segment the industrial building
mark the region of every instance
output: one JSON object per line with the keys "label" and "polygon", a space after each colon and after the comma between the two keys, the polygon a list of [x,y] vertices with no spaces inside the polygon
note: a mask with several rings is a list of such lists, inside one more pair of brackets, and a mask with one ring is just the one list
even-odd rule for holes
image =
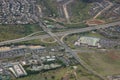
{"label": "industrial building", "polygon": [[24,69],[21,64],[17,63],[15,63],[11,66],[9,66],[9,70],[12,72],[15,77],[19,77],[27,75],[26,71]]}
{"label": "industrial building", "polygon": [[83,46],[88,46],[97,47],[101,47],[99,43],[100,39],[99,38],[89,37],[80,37],[80,38],[77,42],[76,41],[74,45]]}

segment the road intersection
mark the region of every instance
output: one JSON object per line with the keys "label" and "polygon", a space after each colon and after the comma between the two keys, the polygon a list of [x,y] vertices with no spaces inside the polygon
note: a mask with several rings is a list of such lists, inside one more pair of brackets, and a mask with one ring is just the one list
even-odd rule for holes
{"label": "road intersection", "polygon": [[74,58],[78,61],[81,66],[82,66],[91,73],[94,74],[94,75],[99,77],[100,78],[102,79],[100,80],[106,80],[106,79],[95,71],[90,68],[77,54],[75,51],[74,51],[69,47],[68,46],[68,45],[64,43],[63,39],[59,39],[58,35],[59,36],[64,36],[61,38],[63,38],[68,35],[70,34],[79,33],[90,31],[95,30],[106,28],[111,26],[120,25],[120,21],[117,22],[109,23],[108,24],[100,25],[89,27],[77,29],[74,29],[62,32],[52,33],[51,30],[50,30],[46,27],[44,23],[39,22],[39,25],[42,27],[43,31],[47,33],[48,34],[43,35],[35,36],[32,35],[17,39],[11,40],[0,42],[0,46],[14,43],[18,43],[19,42],[32,40],[37,39],[43,39],[51,37],[55,40],[56,40],[58,44],[62,46],[64,49],[65,47],[65,51],[69,54],[73,56],[73,58]]}
{"label": "road intersection", "polygon": [[[107,24],[99,25],[96,26],[83,28],[77,29],[68,30],[63,32],[59,32],[53,33],[57,36],[65,36],[64,37],[68,35],[70,34],[79,33],[90,31],[99,29],[106,28],[110,26],[120,25],[120,21],[116,22],[110,23]],[[17,43],[21,42],[26,41],[37,39],[43,39],[51,37],[47,34],[43,34],[45,35],[33,36],[29,36],[21,38],[11,40],[0,42],[0,46],[7,45],[8,44]],[[62,38],[63,38],[63,37],[62,37]]]}

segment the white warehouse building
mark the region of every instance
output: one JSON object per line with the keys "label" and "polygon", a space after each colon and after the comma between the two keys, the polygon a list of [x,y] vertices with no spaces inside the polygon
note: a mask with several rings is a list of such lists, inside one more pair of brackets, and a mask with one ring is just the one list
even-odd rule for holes
{"label": "white warehouse building", "polygon": [[101,47],[99,43],[100,39],[99,38],[89,37],[83,37],[85,36],[81,37],[80,38],[78,41],[76,41],[74,45],[80,46],[81,45],[85,45],[95,47]]}

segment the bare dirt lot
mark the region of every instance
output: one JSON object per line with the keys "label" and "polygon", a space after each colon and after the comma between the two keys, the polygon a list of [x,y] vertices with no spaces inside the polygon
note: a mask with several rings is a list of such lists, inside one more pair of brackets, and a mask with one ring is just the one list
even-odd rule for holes
{"label": "bare dirt lot", "polygon": [[102,20],[94,19],[90,20],[89,20],[85,23],[88,25],[98,25],[106,23]]}

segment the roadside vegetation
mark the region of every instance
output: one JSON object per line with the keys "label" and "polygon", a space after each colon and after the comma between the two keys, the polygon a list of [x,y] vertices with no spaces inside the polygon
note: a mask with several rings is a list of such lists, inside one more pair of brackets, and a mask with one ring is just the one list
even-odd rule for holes
{"label": "roadside vegetation", "polygon": [[[51,43],[42,42],[41,40],[38,39],[27,41],[16,43],[13,45],[40,45],[46,47],[48,47],[51,46],[49,47],[56,46],[59,44],[57,42]],[[51,42],[51,37],[50,40]]]}
{"label": "roadside vegetation", "polygon": [[20,25],[2,25],[1,23],[0,28],[0,41],[2,41],[14,39],[23,37],[28,35],[34,32],[41,31],[43,30],[38,26],[40,25],[34,24]]}
{"label": "roadside vegetation", "polygon": [[[17,79],[18,80],[40,80],[38,79],[45,80],[62,80],[64,78],[71,80],[76,80],[76,78],[80,80],[100,80],[100,79],[91,74],[82,67],[80,65],[76,66],[78,67],[76,71],[74,70],[72,66],[60,68],[60,69],[51,70],[46,72],[41,72],[37,74],[26,76],[28,77],[25,77]],[[76,73],[76,77],[75,74],[74,73]]]}
{"label": "roadside vegetation", "polygon": [[106,52],[102,52],[88,53],[90,52],[86,53],[78,53],[78,54],[80,57],[81,58],[89,65],[92,67],[90,68],[92,68],[99,73],[104,76],[112,75],[119,74],[120,70],[119,67],[120,69],[120,64],[119,66],[120,62],[120,51],[118,50],[111,50]]}
{"label": "roadside vegetation", "polygon": [[48,17],[57,17],[58,16],[58,12],[57,7],[56,0],[37,0],[38,4],[42,5],[44,7],[43,10],[44,15]]}
{"label": "roadside vegetation", "polygon": [[64,24],[65,28],[69,29],[72,28],[70,29],[80,28],[84,28],[88,26],[84,23],[79,23],[77,24]]}
{"label": "roadside vegetation", "polygon": [[76,41],[79,39],[79,35],[75,34],[71,35],[70,35],[64,38],[65,43],[70,47],[73,49],[75,48],[74,43]]}

